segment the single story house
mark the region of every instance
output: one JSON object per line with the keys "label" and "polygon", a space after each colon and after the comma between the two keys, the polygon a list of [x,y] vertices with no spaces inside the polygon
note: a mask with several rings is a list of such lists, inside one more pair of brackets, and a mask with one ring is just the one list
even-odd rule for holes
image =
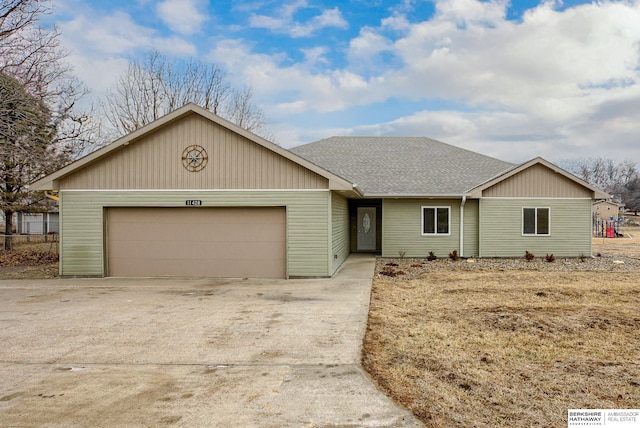
{"label": "single story house", "polygon": [[[14,212],[12,216],[12,224],[13,226],[12,233],[33,235],[52,234],[59,234],[59,213],[56,211],[50,211],[48,212]],[[1,226],[4,232],[5,218],[4,212],[0,212],[0,228]]]}
{"label": "single story house", "polygon": [[609,200],[598,200],[593,202],[592,207],[592,215],[595,220],[618,220],[621,209],[625,206],[623,204],[619,204]]}
{"label": "single story house", "polygon": [[276,277],[324,277],[333,275],[351,252],[374,252],[386,257],[424,257],[431,251],[443,258],[453,250],[466,257],[520,257],[526,251],[567,256],[591,254],[591,200],[605,197],[603,192],[541,158],[516,165],[426,138],[335,137],[287,150],[261,138],[191,103],[149,124],[32,184],[31,189],[59,191],[60,229],[60,276],[99,276]]}
{"label": "single story house", "polygon": [[37,213],[31,212],[17,212],[15,217],[16,231],[19,234],[39,235],[52,233],[55,234],[59,233],[59,212],[41,212]]}

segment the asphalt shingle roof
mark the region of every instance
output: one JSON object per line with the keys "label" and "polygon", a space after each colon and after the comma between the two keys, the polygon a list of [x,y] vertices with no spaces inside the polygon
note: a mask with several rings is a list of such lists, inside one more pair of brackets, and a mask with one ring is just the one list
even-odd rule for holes
{"label": "asphalt shingle roof", "polygon": [[357,185],[365,195],[459,195],[514,167],[513,164],[424,137],[333,137],[293,148],[292,152],[325,169]]}

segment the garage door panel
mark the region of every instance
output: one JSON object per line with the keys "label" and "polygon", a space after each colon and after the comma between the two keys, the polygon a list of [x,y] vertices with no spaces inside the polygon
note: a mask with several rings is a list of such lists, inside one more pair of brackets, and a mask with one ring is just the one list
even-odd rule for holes
{"label": "garage door panel", "polygon": [[[236,278],[251,277],[265,277],[263,272],[273,270],[273,264],[271,261],[259,260],[254,261],[251,266],[239,266],[236,264],[230,264],[228,260],[219,260],[212,262],[207,260],[187,259],[182,259],[180,273],[176,275],[176,270],[172,266],[176,261],[172,259],[142,260],[127,260],[119,260],[119,266],[124,269],[137,271],[154,272],[146,276],[157,276],[202,277],[232,277]],[[212,275],[212,271],[217,272],[224,271],[224,275]],[[144,276],[144,274],[137,274],[136,277]]]}
{"label": "garage door panel", "polygon": [[122,224],[118,227],[122,233],[122,242],[132,242],[139,241],[138,237],[143,234],[150,235],[154,235],[153,240],[160,242],[179,242],[183,241],[194,242],[200,241],[205,242],[239,242],[272,241],[276,231],[270,229],[277,226],[280,232],[284,233],[285,229],[284,225],[242,225],[239,229],[228,224],[222,225],[198,225],[201,227],[193,227],[193,224],[188,227],[180,226],[175,226],[169,229],[163,230],[158,230],[157,226],[147,224],[143,225],[127,224]]}
{"label": "garage door panel", "polygon": [[[167,261],[196,259],[210,262],[213,259],[234,261],[238,259],[247,259],[247,261],[261,259],[273,260],[274,262],[281,261],[281,255],[273,250],[274,246],[278,245],[278,241],[232,242],[213,243],[203,241],[189,242],[155,241],[156,247],[153,251],[153,258]],[[117,260],[128,259],[141,261],[149,258],[149,241],[122,241],[110,245],[110,256],[109,260],[112,264]],[[247,254],[247,245],[251,245],[251,255]],[[118,254],[127,254],[119,258]]]}
{"label": "garage door panel", "polygon": [[144,235],[146,240],[167,241],[231,241],[245,241],[282,239],[282,233],[285,229],[285,223],[270,223],[262,221],[252,222],[225,222],[214,223],[216,218],[212,218],[209,222],[195,221],[186,217],[181,223],[175,222],[163,222],[153,223],[151,219],[147,222],[132,222],[128,221],[116,222],[122,236],[120,239],[127,241],[137,240],[137,236]]}
{"label": "garage door panel", "polygon": [[286,213],[283,207],[269,208],[109,208],[107,214],[108,274],[112,276],[185,276],[208,277],[286,277]]}

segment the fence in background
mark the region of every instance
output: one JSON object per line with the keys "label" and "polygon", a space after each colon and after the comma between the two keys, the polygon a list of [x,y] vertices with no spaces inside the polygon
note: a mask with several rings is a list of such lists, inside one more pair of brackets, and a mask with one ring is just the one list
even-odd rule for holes
{"label": "fence in background", "polygon": [[13,250],[29,249],[40,252],[50,252],[59,253],[59,241],[60,235],[51,233],[53,234],[39,235],[30,235],[22,234],[6,235],[4,234],[0,235],[0,251],[6,248],[6,242],[9,238],[11,241],[11,246]]}

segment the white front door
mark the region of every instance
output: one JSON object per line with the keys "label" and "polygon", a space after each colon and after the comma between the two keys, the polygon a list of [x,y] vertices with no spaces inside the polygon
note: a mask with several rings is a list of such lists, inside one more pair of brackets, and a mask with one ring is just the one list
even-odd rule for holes
{"label": "white front door", "polygon": [[376,251],[376,207],[357,207],[357,251]]}

